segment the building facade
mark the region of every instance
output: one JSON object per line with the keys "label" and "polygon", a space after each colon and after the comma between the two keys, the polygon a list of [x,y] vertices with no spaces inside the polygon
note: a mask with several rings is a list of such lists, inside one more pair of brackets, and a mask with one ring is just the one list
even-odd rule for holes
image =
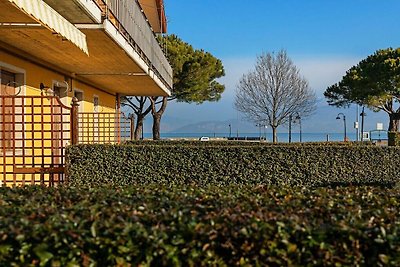
{"label": "building facade", "polygon": [[128,130],[129,122],[120,112],[120,96],[169,96],[172,89],[172,70],[155,35],[165,33],[167,29],[163,0],[0,0],[0,128],[2,155],[0,171],[2,183],[10,184],[56,182],[64,179],[64,150],[67,145],[73,143],[112,143],[120,141],[123,136],[122,129]]}

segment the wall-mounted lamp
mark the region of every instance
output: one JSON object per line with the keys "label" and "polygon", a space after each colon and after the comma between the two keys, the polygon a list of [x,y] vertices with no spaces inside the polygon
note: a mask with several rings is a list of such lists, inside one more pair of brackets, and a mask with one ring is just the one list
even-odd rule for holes
{"label": "wall-mounted lamp", "polygon": [[[57,90],[59,90],[60,94],[63,95],[65,95],[63,94],[67,95],[69,91],[70,93],[69,86],[69,85],[67,81],[58,82],[58,81],[53,84],[54,88],[55,87],[57,93]],[[55,93],[54,95],[56,95]]]}
{"label": "wall-mounted lamp", "polygon": [[5,89],[3,91],[4,94],[11,96],[18,96],[21,91],[21,84],[18,83],[13,81],[11,81],[7,83]]}
{"label": "wall-mounted lamp", "polygon": [[54,91],[48,86],[47,86],[42,83],[40,83],[40,87],[39,87],[41,91],[42,96],[44,93],[47,96],[52,96],[54,95]]}

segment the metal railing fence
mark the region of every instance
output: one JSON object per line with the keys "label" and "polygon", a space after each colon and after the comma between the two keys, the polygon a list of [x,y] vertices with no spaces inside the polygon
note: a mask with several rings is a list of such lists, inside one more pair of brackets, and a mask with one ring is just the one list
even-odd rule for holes
{"label": "metal railing fence", "polygon": [[92,144],[119,143],[132,138],[133,117],[127,117],[121,112],[108,113],[86,112],[79,112],[78,99],[73,98],[71,107],[65,106],[57,96],[20,96],[0,95],[0,142],[1,146],[0,169],[0,185],[13,186],[33,185],[37,184],[53,186],[66,182],[68,177],[65,172],[65,148],[71,144]]}
{"label": "metal railing fence", "polygon": [[79,112],[78,115],[78,144],[92,144],[119,143],[123,141],[130,140],[131,136],[131,119],[126,117],[122,112],[111,113],[83,112]]}
{"label": "metal railing fence", "polygon": [[0,95],[0,141],[2,145],[0,161],[0,184],[10,186],[34,184],[44,184],[52,186],[65,182],[64,164],[65,162],[65,148],[71,141],[71,107],[64,106],[58,97],[52,96],[10,96]]}
{"label": "metal railing fence", "polygon": [[128,39],[139,54],[144,54],[145,58],[144,59],[153,70],[166,84],[170,88],[172,88],[173,79],[172,76],[172,69],[154,34],[149,23],[144,14],[137,0],[100,0],[105,4],[107,17],[110,15],[118,21],[117,26],[121,32],[127,34]]}

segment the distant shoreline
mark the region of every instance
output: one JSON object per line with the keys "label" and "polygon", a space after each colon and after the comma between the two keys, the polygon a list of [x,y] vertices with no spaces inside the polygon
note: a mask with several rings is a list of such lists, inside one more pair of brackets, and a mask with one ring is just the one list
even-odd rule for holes
{"label": "distant shoreline", "polygon": [[[239,133],[239,135],[236,133],[174,133],[161,133],[161,139],[170,140],[197,140],[203,137],[207,137],[213,140],[225,140],[229,137],[252,138],[263,138],[266,142],[270,142],[272,139],[272,133]],[[344,133],[302,133],[301,138],[303,142],[315,142],[338,141],[344,141]],[[278,133],[278,141],[284,143],[289,141],[289,133]],[[372,140],[386,140],[388,134],[384,133],[379,134],[372,134],[371,136]],[[297,132],[293,132],[291,140],[293,142],[300,142],[300,134]],[[357,141],[355,133],[348,133],[347,136],[350,141]],[[144,133],[144,139],[152,139],[152,134],[150,133]]]}

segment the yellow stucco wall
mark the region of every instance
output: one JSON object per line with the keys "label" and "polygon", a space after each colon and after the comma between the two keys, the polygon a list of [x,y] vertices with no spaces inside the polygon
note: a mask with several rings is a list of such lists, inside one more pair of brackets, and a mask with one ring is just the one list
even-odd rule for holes
{"label": "yellow stucco wall", "polygon": [[[84,102],[83,100],[82,106],[83,108],[79,111],[86,112],[93,112],[94,110],[93,100],[96,95],[99,99],[99,108],[98,112],[115,112],[115,108],[116,104],[115,96],[104,92],[87,85],[78,81],[73,81],[72,85],[74,90],[83,91],[83,96]],[[70,92],[69,96],[73,95]],[[72,99],[67,99],[70,100]]]}
{"label": "yellow stucco wall", "polygon": [[[65,76],[49,69],[47,69],[35,64],[8,54],[5,52],[0,50],[0,68],[5,68],[6,70],[8,66],[15,67],[19,70],[25,71],[25,78],[26,82],[24,90],[22,90],[21,94],[28,95],[40,95],[40,91],[39,87],[41,82],[42,83],[47,86],[52,87],[54,82],[64,82]],[[69,88],[68,99],[62,101],[69,107],[71,103],[71,98],[73,95],[73,90],[77,89],[83,91],[84,99],[83,105],[84,107],[83,112],[93,112],[93,98],[96,94],[99,98],[99,102],[101,109],[105,112],[115,112],[115,95],[103,91],[96,88],[73,79],[72,82],[72,88]]]}
{"label": "yellow stucco wall", "polygon": [[[56,105],[55,99],[44,99],[35,99],[17,100],[24,101],[24,112],[28,114],[33,113],[39,115],[29,116],[25,116],[23,123],[19,122],[17,128],[22,131],[26,140],[16,145],[18,147],[26,147],[26,149],[17,149],[9,150],[1,149],[0,172],[0,184],[22,184],[17,181],[26,180],[26,184],[30,184],[33,180],[37,182],[40,181],[40,175],[16,174],[9,174],[5,175],[5,171],[12,172],[15,164],[19,165],[34,166],[46,165],[51,163],[52,153],[58,155],[60,151],[55,152],[51,150],[52,145],[59,134],[49,133],[52,131],[50,122],[54,120],[54,115],[52,118],[50,108],[40,108],[39,105],[51,105],[50,100]],[[41,96],[40,84],[50,87],[57,83],[62,84],[66,77],[60,73],[23,59],[0,50],[0,69],[2,69],[16,73],[21,73],[18,84],[21,84],[21,91],[19,96]],[[66,97],[61,98],[62,103],[66,106],[70,108],[75,89],[83,93],[83,100],[79,109],[80,112],[94,112],[94,107],[93,100],[96,95],[99,100],[98,113],[115,113],[116,100],[115,95],[106,92],[74,79],[67,78],[70,87]],[[104,123],[92,120],[90,127],[112,127],[114,122]],[[64,115],[57,119],[69,122],[69,117]],[[35,158],[34,155],[44,155],[40,158]],[[68,123],[64,126],[67,133]],[[32,126],[32,121],[39,123]],[[47,174],[45,180],[50,179]],[[22,103],[17,102],[17,105],[22,105]],[[16,138],[22,133],[17,133]],[[15,120],[20,120],[21,116]],[[66,140],[63,145],[67,145]],[[36,107],[32,108],[33,103]],[[28,139],[34,139],[34,142]]]}

